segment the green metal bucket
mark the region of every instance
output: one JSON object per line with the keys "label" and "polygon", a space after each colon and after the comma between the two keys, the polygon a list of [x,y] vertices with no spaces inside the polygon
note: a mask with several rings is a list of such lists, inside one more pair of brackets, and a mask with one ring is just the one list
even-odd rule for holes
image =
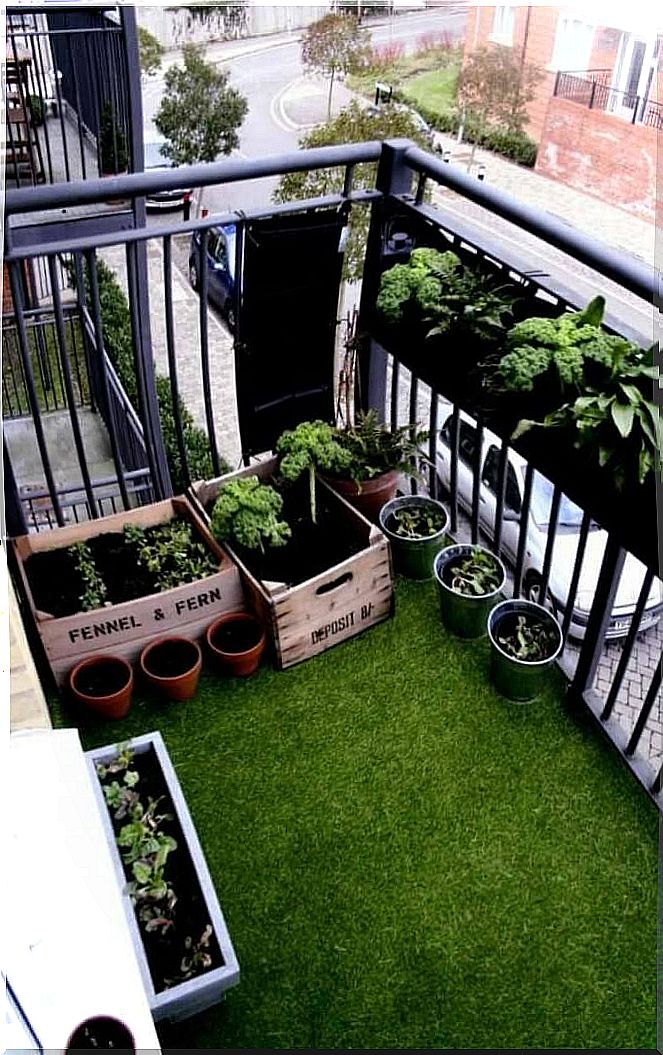
{"label": "green metal bucket", "polygon": [[[380,528],[390,541],[395,570],[409,579],[424,580],[432,578],[434,559],[444,544],[449,519],[445,507],[438,501],[426,496],[412,495],[398,497],[386,503],[382,508],[379,515]],[[406,539],[392,532],[387,525],[390,517],[400,509],[422,507],[422,506],[441,511],[444,515],[443,527],[433,535],[419,539]]]}
{"label": "green metal bucket", "polygon": [[[445,548],[437,554],[434,563],[434,572],[438,585],[441,618],[444,625],[453,633],[462,638],[470,639],[482,637],[486,634],[486,623],[489,612],[495,606],[506,579],[506,572],[502,561],[494,554],[479,545],[467,544],[455,544]],[[500,582],[497,588],[490,592],[482,595],[466,595],[453,590],[443,579],[444,570],[451,563],[461,558],[470,556],[477,552],[486,554],[494,560],[501,574]]]}
{"label": "green metal bucket", "polygon": [[[491,647],[491,680],[499,693],[514,702],[525,703],[535,698],[542,690],[549,670],[559,655],[563,646],[563,638],[560,626],[554,615],[541,605],[525,599],[514,599],[501,602],[493,608],[488,617],[487,629]],[[508,654],[498,642],[497,637],[501,625],[506,618],[533,613],[556,630],[558,641],[554,652],[544,660],[532,662],[518,659]]]}

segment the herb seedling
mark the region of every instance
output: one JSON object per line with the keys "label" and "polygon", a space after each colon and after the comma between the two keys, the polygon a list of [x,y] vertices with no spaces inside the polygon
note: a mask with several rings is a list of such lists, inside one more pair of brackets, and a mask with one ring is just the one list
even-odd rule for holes
{"label": "herb seedling", "polygon": [[107,588],[95,564],[92,553],[85,542],[80,542],[72,545],[69,551],[74,555],[77,570],[83,581],[85,589],[80,597],[81,611],[90,611],[102,607],[106,603]]}
{"label": "herb seedling", "polygon": [[414,506],[410,508],[401,508],[392,514],[390,528],[398,536],[408,539],[421,539],[430,537],[436,534],[445,526],[445,516],[441,511],[423,506]]}
{"label": "herb seedling", "polygon": [[558,638],[555,629],[548,624],[540,620],[536,620],[520,615],[512,632],[505,636],[498,635],[498,641],[506,653],[516,659],[529,662],[538,662],[549,658],[557,647]]}
{"label": "herb seedling", "polygon": [[488,554],[481,551],[474,551],[472,554],[460,559],[450,568],[451,576],[451,587],[454,591],[465,595],[476,596],[482,596],[492,593],[499,587],[502,577],[500,570],[494,559]]}

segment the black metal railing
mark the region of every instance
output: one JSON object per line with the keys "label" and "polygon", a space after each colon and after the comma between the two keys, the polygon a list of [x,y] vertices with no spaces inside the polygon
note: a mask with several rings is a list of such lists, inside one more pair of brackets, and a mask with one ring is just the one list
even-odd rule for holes
{"label": "black metal railing", "polygon": [[[58,344],[55,317],[52,309],[35,309],[26,314],[26,329],[31,368],[40,409],[45,412],[67,409],[67,396],[62,358]],[[2,408],[4,419],[30,416],[31,410],[26,371],[21,356],[17,326],[10,316],[3,320],[2,333],[3,350],[2,361]],[[63,308],[63,324],[65,335],[65,352],[70,368],[76,407],[88,407],[92,404],[90,384],[84,346],[76,311],[69,308]]]}
{"label": "black metal railing", "polygon": [[[125,13],[118,21],[114,4],[93,9],[65,10],[55,7],[29,11],[9,7],[6,19],[6,60],[1,68],[5,86],[7,131],[4,164],[7,185],[47,183],[84,179],[102,172],[101,130],[104,107],[108,109],[116,130],[114,139],[116,163],[121,150],[117,148],[121,140],[127,144],[130,171],[142,167],[142,156],[137,167],[132,156],[132,125],[135,113],[129,93],[128,39]],[[115,171],[126,170],[127,166],[115,164]]]}
{"label": "black metal railing", "polygon": [[[552,271],[535,270],[497,238],[490,241],[483,226],[473,234],[463,219],[462,201],[469,200],[539,239],[539,246],[552,245],[593,270],[598,292],[603,276],[650,306],[659,292],[657,275],[643,264],[482,182],[402,140],[317,149],[257,160],[233,160],[158,174],[138,174],[102,181],[89,180],[75,187],[55,186],[7,192],[6,209],[9,219],[6,258],[14,301],[18,340],[31,398],[35,434],[41,453],[52,524],[64,523],[64,509],[53,482],[53,467],[43,431],[30,363],[20,278],[22,261],[45,255],[41,242],[12,241],[14,215],[117,197],[127,198],[185,184],[193,187],[314,169],[340,169],[339,192],[320,199],[241,214],[231,213],[183,223],[104,234],[69,234],[49,245],[47,258],[69,252],[82,268],[84,259],[94,262],[103,246],[124,245],[132,331],[137,334],[141,324],[163,331],[184,480],[191,482],[178,399],[188,381],[192,356],[196,355],[202,387],[197,419],[207,431],[212,451],[218,425],[211,371],[209,309],[204,287],[197,308],[200,344],[178,339],[174,316],[172,238],[201,231],[202,255],[207,231],[220,224],[236,224],[236,357],[247,354],[243,340],[242,247],[244,226],[256,217],[343,204],[372,206],[364,267],[358,331],[369,337],[394,209],[425,224],[483,270],[499,270],[521,284],[524,296],[557,311],[580,307]],[[622,517],[607,518],[603,524],[605,547],[593,573],[591,604],[580,605],[580,576],[594,530],[590,511],[584,510],[566,591],[556,597],[567,641],[562,667],[569,681],[569,698],[596,722],[661,809],[661,772],[640,752],[659,697],[660,640],[654,638],[641,671],[642,697],[633,726],[628,729],[615,717],[626,665],[606,676],[606,689],[596,680],[610,631],[627,629],[623,647],[628,662],[633,660],[648,618],[657,595],[658,553],[644,522],[628,530]],[[512,451],[507,439],[499,436],[496,443],[500,481],[492,522],[480,521],[481,464],[478,454],[471,464],[471,483],[464,506],[461,493],[460,408],[445,403],[444,383],[434,384],[408,367],[406,349],[385,349],[375,340],[363,341],[359,361],[359,400],[392,420],[415,422],[422,414],[436,437],[445,426],[451,458],[449,494],[452,528],[477,539],[484,532],[497,550],[504,553],[514,524],[505,514],[504,480]],[[135,365],[139,398],[136,410],[145,439],[149,473],[141,476],[156,500],[170,493],[155,474],[155,444],[163,443],[157,410],[147,398],[155,364],[142,358],[134,342]],[[534,591],[546,600],[558,569],[559,512],[563,499],[561,467],[549,490],[551,515],[544,535],[542,564]],[[511,592],[518,594],[532,590],[525,563],[528,515],[537,481],[535,465],[524,466],[522,501],[512,560]],[[162,250],[164,264],[152,316],[140,318],[135,259],[148,242]],[[627,560],[626,546],[642,560],[645,574],[637,603],[624,615],[618,612],[618,591]],[[432,180],[458,195],[458,213],[425,205],[426,184]],[[93,487],[86,485],[85,452],[79,449],[82,491],[92,518],[103,512]],[[378,164],[374,188],[354,191],[352,179],[358,165]],[[97,348],[102,347],[104,319],[97,297],[86,308]],[[129,508],[129,495],[121,494],[122,472],[118,468],[115,496],[118,507]],[[581,609],[583,617],[581,644],[571,645]],[[121,425],[109,416],[109,431],[118,445]],[[476,419],[477,445],[486,426]],[[438,487],[436,471],[429,480],[430,491]],[[77,409],[70,404],[73,434]],[[15,514],[10,493],[7,508]],[[56,297],[55,314],[63,313]],[[436,441],[430,448],[436,462]],[[619,615],[626,627],[615,625]]]}
{"label": "black metal railing", "polygon": [[610,87],[608,82],[610,71],[599,70],[576,73],[559,71],[556,75],[553,95],[592,109],[597,109],[628,119],[632,124],[641,123],[660,130],[663,126],[663,107],[657,102],[644,98],[633,92],[625,92]]}
{"label": "black metal railing", "polygon": [[[104,477],[95,479],[92,484],[96,508],[102,517],[120,512],[124,508],[146,504],[155,500],[148,469],[128,471],[124,477],[127,488],[128,506],[124,507],[117,493],[117,481],[115,477]],[[25,485],[19,489],[19,495],[28,530],[37,533],[54,529],[57,525],[53,504],[47,490],[41,487]],[[78,483],[59,485],[58,494],[62,515],[67,524],[90,520],[93,516],[89,501]]]}

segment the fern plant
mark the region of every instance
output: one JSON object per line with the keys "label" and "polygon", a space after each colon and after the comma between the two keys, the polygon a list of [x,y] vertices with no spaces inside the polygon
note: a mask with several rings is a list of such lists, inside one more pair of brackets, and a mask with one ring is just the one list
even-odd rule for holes
{"label": "fern plant", "polygon": [[364,412],[358,412],[352,425],[336,430],[336,440],[351,458],[341,475],[358,483],[394,470],[415,477],[419,476],[421,463],[428,461],[420,448],[429,439],[429,432],[421,430],[416,426],[405,425],[392,429],[380,421],[375,409]]}

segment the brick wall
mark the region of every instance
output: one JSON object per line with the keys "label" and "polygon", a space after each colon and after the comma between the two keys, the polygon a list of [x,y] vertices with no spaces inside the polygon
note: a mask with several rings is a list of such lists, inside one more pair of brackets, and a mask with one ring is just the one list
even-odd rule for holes
{"label": "brick wall", "polygon": [[590,109],[564,99],[552,97],[549,101],[535,171],[620,207],[642,218],[654,222],[656,203],[657,132],[652,128],[633,124],[595,109]]}

